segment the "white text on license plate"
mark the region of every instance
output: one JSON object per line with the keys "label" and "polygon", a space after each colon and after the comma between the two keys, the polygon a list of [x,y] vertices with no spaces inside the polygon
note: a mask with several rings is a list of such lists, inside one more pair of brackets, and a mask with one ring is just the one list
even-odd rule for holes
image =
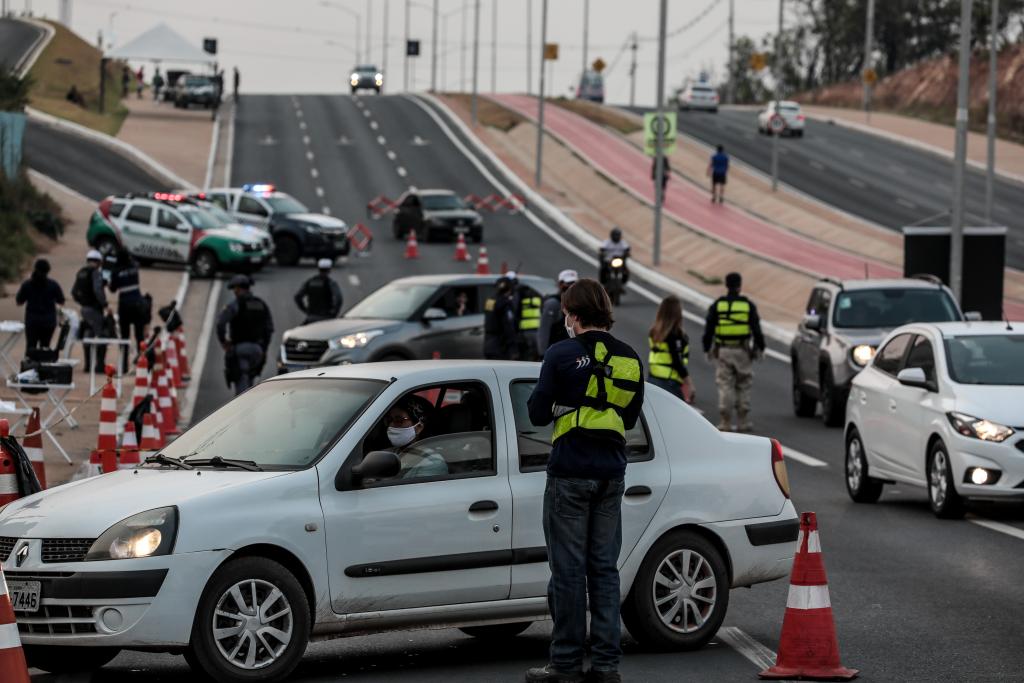
{"label": "white text on license plate", "polygon": [[454,232],[457,234],[465,234],[470,232],[470,227],[466,226],[459,225],[454,227]]}
{"label": "white text on license plate", "polygon": [[8,581],[8,590],[14,611],[29,612],[35,612],[39,610],[41,598],[41,583],[37,581]]}

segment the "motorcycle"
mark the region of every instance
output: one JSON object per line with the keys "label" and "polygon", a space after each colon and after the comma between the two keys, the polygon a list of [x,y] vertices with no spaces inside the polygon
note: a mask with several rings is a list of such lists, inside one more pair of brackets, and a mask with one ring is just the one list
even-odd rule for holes
{"label": "motorcycle", "polygon": [[613,305],[618,306],[625,289],[626,261],[624,256],[616,256],[607,261],[605,265],[606,275],[605,280],[603,284]]}

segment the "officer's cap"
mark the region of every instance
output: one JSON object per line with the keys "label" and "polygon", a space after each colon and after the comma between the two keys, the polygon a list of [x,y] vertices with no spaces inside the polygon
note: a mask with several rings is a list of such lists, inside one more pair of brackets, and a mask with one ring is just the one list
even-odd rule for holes
{"label": "officer's cap", "polygon": [[558,275],[558,282],[568,284],[575,283],[579,278],[577,270],[567,269],[561,271]]}
{"label": "officer's cap", "polygon": [[328,258],[320,258],[317,263],[317,268],[321,270],[329,270],[333,267],[333,262]]}
{"label": "officer's cap", "polygon": [[95,249],[93,249],[88,251],[86,258],[87,261],[102,261],[103,259],[102,253]]}
{"label": "officer's cap", "polygon": [[252,283],[249,277],[243,274],[235,274],[228,282],[228,289],[242,288],[247,289],[251,288]]}

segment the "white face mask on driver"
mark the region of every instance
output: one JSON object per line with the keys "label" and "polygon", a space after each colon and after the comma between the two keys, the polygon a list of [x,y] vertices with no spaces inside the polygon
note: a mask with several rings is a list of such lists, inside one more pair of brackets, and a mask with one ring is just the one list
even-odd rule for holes
{"label": "white face mask on driver", "polygon": [[415,425],[407,427],[388,427],[387,432],[388,437],[391,444],[396,447],[402,447],[412,442],[416,437],[416,430]]}
{"label": "white face mask on driver", "polygon": [[568,314],[564,319],[564,324],[567,334],[569,338],[575,338],[576,334],[574,327],[574,325],[570,323]]}

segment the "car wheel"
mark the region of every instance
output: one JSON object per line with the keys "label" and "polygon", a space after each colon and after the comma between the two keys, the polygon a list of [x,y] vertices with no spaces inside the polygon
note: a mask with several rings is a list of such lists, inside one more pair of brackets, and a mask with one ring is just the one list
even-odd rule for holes
{"label": "car wheel", "polygon": [[725,562],[720,552],[705,538],[693,532],[684,530],[670,533],[658,541],[647,553],[623,606],[623,619],[631,635],[644,645],[658,649],[697,649],[706,644],[717,632],[726,614],[729,597],[729,582]]}
{"label": "car wheel", "polygon": [[214,253],[207,249],[201,249],[194,255],[192,267],[193,271],[198,278],[211,278],[215,276],[219,265],[218,259]]}
{"label": "car wheel", "polygon": [[937,517],[947,519],[954,519],[962,517],[964,513],[963,499],[958,493],[955,488],[948,451],[941,441],[936,441],[930,451],[927,466],[929,498],[932,511]]}
{"label": "car wheel", "polygon": [[794,412],[797,417],[813,417],[817,406],[816,401],[802,389],[797,369],[798,365],[798,360],[794,357],[791,362],[792,372],[792,390],[793,406]]}
{"label": "car wheel", "polygon": [[401,240],[405,238],[405,232],[397,221],[393,221],[392,226],[392,233],[395,240]]}
{"label": "car wheel", "polygon": [[515,637],[527,629],[533,622],[515,622],[517,623],[496,624],[483,626],[463,627],[458,629],[467,635],[484,640],[501,640]]}
{"label": "car wheel", "polygon": [[106,647],[80,647],[60,646],[24,645],[23,650],[29,668],[38,668],[47,672],[56,674],[73,673],[86,673],[100,668],[115,658],[120,652],[120,648]]}
{"label": "car wheel", "polygon": [[836,427],[842,425],[845,417],[846,397],[844,392],[835,386],[831,368],[827,367],[822,368],[820,384],[820,397],[822,409],[822,418],[825,425],[829,427]]}
{"label": "car wheel", "polygon": [[859,503],[876,503],[882,492],[884,484],[881,480],[870,477],[863,443],[856,427],[851,429],[846,441],[846,447],[845,466],[847,491],[852,500]]}
{"label": "car wheel", "polygon": [[301,255],[301,249],[296,239],[289,236],[282,236],[275,241],[275,257],[279,265],[288,266],[293,266],[299,263]]}
{"label": "car wheel", "polygon": [[190,666],[198,666],[199,672],[219,682],[242,683],[253,681],[267,682],[283,680],[295,669],[306,648],[310,633],[310,610],[303,588],[293,574],[279,563],[260,557],[247,557],[229,562],[218,570],[209,581],[198,605],[191,635],[189,660]]}

